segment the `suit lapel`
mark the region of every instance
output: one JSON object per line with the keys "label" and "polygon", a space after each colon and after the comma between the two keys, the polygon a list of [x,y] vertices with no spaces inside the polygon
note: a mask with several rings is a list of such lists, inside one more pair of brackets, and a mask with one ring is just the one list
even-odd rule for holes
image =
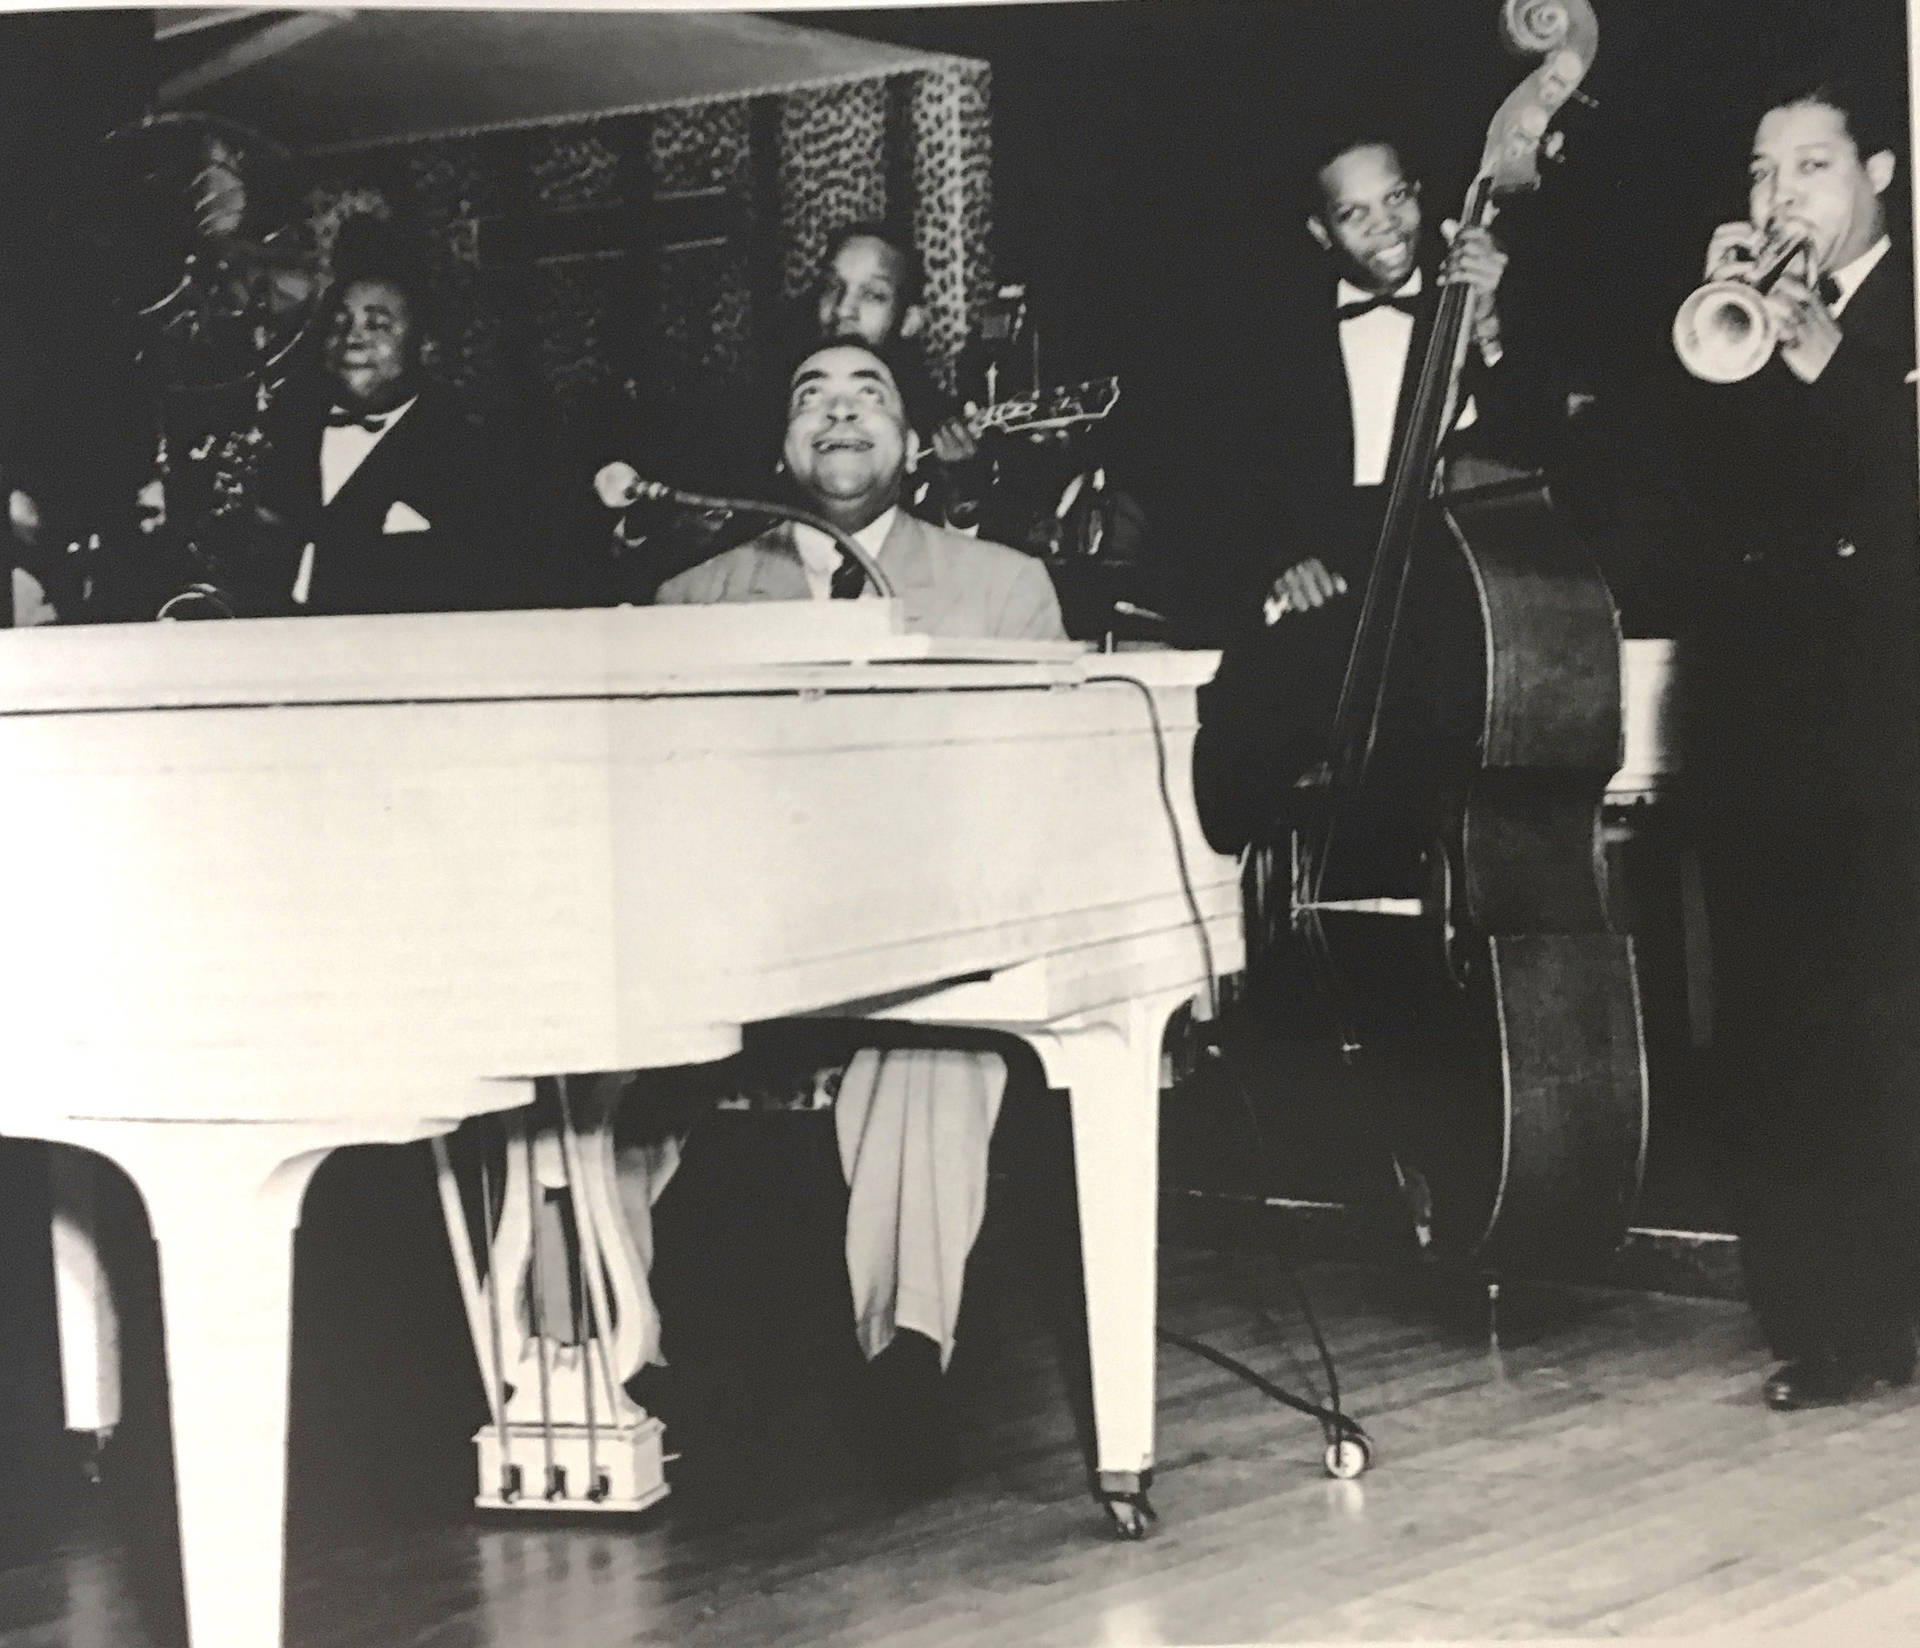
{"label": "suit lapel", "polygon": [[429,427],[433,419],[428,395],[423,391],[419,399],[377,442],[324,509],[339,518],[359,510],[379,509],[382,502],[391,503],[395,492],[394,477],[408,469],[409,460],[429,452],[434,444]]}
{"label": "suit lapel", "polygon": [[1880,347],[1891,346],[1904,337],[1911,324],[1911,280],[1897,244],[1888,251],[1863,280],[1838,320],[1843,333],[1851,332]]}
{"label": "suit lapel", "polygon": [[755,542],[744,594],[748,600],[786,600],[811,598],[812,592],[796,547],[793,543],[791,525],[783,523]]}
{"label": "suit lapel", "polygon": [[938,577],[937,554],[931,529],[901,508],[897,512],[882,546],[881,565],[894,585],[909,628],[930,628],[940,614],[941,589]]}

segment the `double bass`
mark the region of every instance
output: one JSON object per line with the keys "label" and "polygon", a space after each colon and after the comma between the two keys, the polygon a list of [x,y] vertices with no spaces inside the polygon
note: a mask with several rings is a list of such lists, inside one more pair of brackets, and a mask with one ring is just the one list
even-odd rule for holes
{"label": "double bass", "polygon": [[[1290,919],[1338,1013],[1345,1050],[1387,1132],[1397,1187],[1422,1246],[1488,1274],[1575,1267],[1611,1251],[1624,1238],[1643,1168],[1648,1111],[1645,1060],[1632,940],[1612,930],[1607,908],[1600,805],[1621,756],[1620,634],[1616,610],[1595,565],[1534,475],[1451,493],[1442,489],[1441,440],[1454,423],[1474,293],[1457,282],[1444,288],[1392,469],[1386,510],[1333,722],[1328,761],[1307,784],[1293,844]],[[1484,227],[1504,198],[1539,185],[1538,161],[1553,119],[1593,63],[1599,28],[1587,0],[1506,0],[1502,20],[1509,43],[1540,61],[1496,112],[1459,221]]]}

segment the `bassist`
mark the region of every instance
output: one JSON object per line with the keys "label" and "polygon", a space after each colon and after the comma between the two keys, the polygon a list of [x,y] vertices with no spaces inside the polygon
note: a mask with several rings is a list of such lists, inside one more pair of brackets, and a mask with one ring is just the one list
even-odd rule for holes
{"label": "bassist", "polygon": [[1476,227],[1459,232],[1438,257],[1423,215],[1419,180],[1408,176],[1396,145],[1374,135],[1340,137],[1323,146],[1313,170],[1307,230],[1320,254],[1311,279],[1267,327],[1254,376],[1269,407],[1247,423],[1244,496],[1235,504],[1239,536],[1263,538],[1259,592],[1239,615],[1219,679],[1209,695],[1195,772],[1209,835],[1223,850],[1242,847],[1276,816],[1288,787],[1327,752],[1323,749],[1383,513],[1390,456],[1410,398],[1401,391],[1423,357],[1441,284],[1463,281],[1476,295],[1466,376],[1448,453],[1521,455],[1528,386],[1508,347],[1497,297],[1508,258],[1490,231]]}

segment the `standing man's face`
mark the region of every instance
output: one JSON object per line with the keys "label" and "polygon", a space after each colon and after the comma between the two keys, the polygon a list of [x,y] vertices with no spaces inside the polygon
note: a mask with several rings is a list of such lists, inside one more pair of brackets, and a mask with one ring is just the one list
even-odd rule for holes
{"label": "standing man's face", "polygon": [[816,305],[820,336],[857,336],[872,347],[884,347],[898,336],[913,334],[919,310],[904,303],[904,260],[897,250],[877,237],[855,236],[838,250],[824,277]]}
{"label": "standing man's face", "polygon": [[1773,109],[1762,118],[1756,131],[1750,165],[1749,215],[1755,226],[1810,238],[1818,268],[1823,272],[1843,267],[1870,248],[1884,230],[1881,196],[1892,180],[1895,161],[1887,150],[1862,159],[1843,112],[1821,103],[1801,102]]}
{"label": "standing man's face", "polygon": [[1320,246],[1335,255],[1345,276],[1370,291],[1392,291],[1406,280],[1416,265],[1422,222],[1417,184],[1407,179],[1394,149],[1382,144],[1366,144],[1344,152],[1321,170],[1322,209],[1308,219],[1309,231]]}
{"label": "standing man's face", "polygon": [[382,411],[407,399],[417,358],[417,329],[411,301],[396,283],[380,278],[352,281],[342,293],[326,340],[325,361],[343,399],[359,410]]}

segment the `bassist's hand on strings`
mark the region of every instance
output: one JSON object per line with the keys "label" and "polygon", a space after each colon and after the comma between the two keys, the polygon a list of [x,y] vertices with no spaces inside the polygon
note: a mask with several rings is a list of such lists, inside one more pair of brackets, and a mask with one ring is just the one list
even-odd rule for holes
{"label": "bassist's hand on strings", "polygon": [[1280,574],[1275,580],[1263,606],[1263,621],[1270,626],[1287,613],[1302,612],[1318,608],[1347,592],[1348,586],[1344,577],[1329,570],[1318,557],[1308,557]]}
{"label": "bassist's hand on strings", "polygon": [[1455,220],[1448,219],[1440,226],[1450,248],[1439,270],[1442,283],[1465,283],[1476,293],[1472,331],[1490,366],[1499,353],[1501,330],[1495,295],[1508,263],[1508,255],[1485,227],[1460,228]]}

